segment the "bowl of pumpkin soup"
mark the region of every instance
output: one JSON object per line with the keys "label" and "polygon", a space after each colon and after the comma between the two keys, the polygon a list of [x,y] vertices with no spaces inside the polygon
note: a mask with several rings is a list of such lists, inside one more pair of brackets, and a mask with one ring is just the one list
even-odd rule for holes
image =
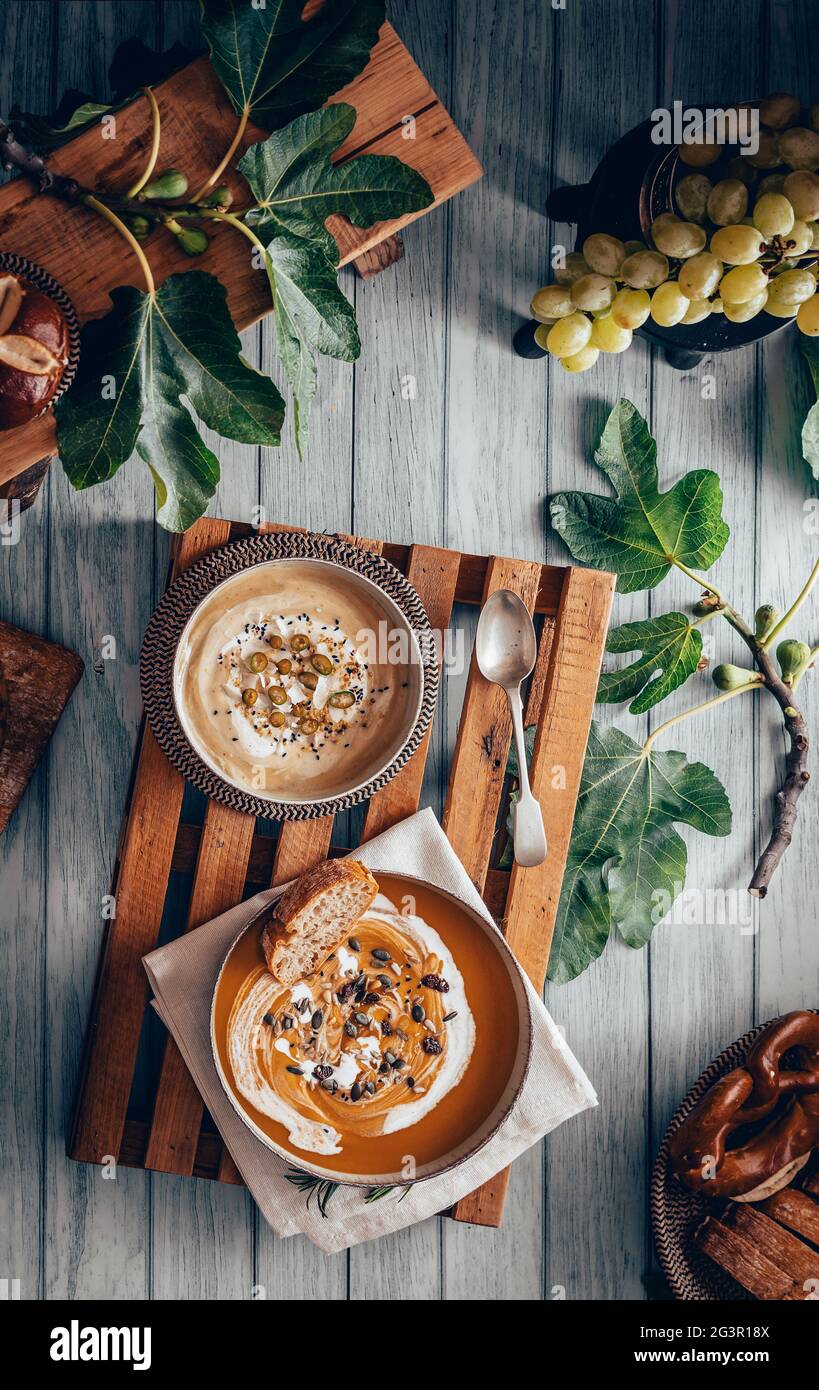
{"label": "bowl of pumpkin soup", "polygon": [[216,982],[211,1013],[211,1037],[215,1066],[230,1102],[249,1130],[265,1145],[303,1171],[337,1182],[355,1185],[406,1185],[438,1175],[469,1159],[494,1135],[515,1104],[527,1074],[532,1044],[532,1021],[524,977],[499,931],[459,899],[427,883],[399,874],[378,872],[378,895],[341,941],[305,976],[283,984],[268,970],[262,939],[271,908],[253,920],[231,946]]}

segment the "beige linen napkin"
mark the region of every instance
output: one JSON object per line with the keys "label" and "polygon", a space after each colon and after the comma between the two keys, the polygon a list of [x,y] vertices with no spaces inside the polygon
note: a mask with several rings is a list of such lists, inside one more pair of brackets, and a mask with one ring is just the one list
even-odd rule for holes
{"label": "beige linen napkin", "polygon": [[[371,1204],[365,1204],[366,1189],[339,1187],[328,1204],[326,1219],[285,1176],[289,1163],[265,1147],[244,1125],[225,1095],[212,1059],[210,1040],[210,1013],[214,985],[225,954],[245,923],[283,890],[265,891],[143,958],[154,996],[153,1005],[173,1036],[232,1157],[269,1226],[281,1237],[304,1232],[323,1252],[332,1253],[407,1226],[441,1212],[485,1182],[566,1119],[597,1104],[595,1092],[542,1003],[528,984],[534,1029],[533,1053],[527,1079],[515,1106],[495,1136],[473,1158],[444,1175],[417,1183],[409,1192],[399,1188]],[[490,916],[430,809],[424,810],[385,832],[354,852],[373,871],[404,873],[425,880],[454,895],[491,921]]]}

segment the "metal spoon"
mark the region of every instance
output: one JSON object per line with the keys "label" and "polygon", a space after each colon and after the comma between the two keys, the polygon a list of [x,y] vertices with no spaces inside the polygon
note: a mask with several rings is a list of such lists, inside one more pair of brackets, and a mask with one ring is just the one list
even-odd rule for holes
{"label": "metal spoon", "polygon": [[513,809],[514,860],[523,867],[533,867],[546,859],[547,845],[540,805],[531,792],[524,742],[521,684],[530,674],[536,661],[536,637],[531,617],[522,600],[513,591],[502,589],[492,593],[482,609],[476,635],[476,656],[479,669],[486,679],[502,687],[507,696],[512,717],[519,772],[519,793]]}

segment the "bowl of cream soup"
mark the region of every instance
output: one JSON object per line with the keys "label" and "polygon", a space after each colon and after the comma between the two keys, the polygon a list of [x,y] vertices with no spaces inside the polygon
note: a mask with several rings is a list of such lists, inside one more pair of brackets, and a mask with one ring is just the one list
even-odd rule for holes
{"label": "bowl of cream soup", "polygon": [[238,542],[193,565],[170,587],[149,626],[142,652],[141,679],[148,721],[171,762],[204,791],[241,809],[281,820],[327,814],[369,797],[393,777],[420,744],[433,713],[437,688],[437,663],[431,631],[419,597],[401,574],[384,559],[328,537],[278,532]]}
{"label": "bowl of cream soup", "polygon": [[214,989],[210,1034],[216,1068],[231,1105],[258,1140],[302,1170],[333,1181],[355,1185],[409,1184],[443,1173],[470,1158],[493,1136],[514,1105],[527,1075],[532,1044],[532,1021],[525,982],[517,962],[497,929],[457,898],[429,884],[402,875],[377,872],[379,894],[351,932],[309,977],[285,986],[267,971],[259,938],[271,909],[247,925],[227,954]]}

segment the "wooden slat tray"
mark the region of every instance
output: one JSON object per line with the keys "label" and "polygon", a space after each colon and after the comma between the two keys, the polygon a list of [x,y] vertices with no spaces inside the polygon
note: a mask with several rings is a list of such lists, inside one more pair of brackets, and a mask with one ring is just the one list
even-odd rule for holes
{"label": "wooden slat tray", "polygon": [[[99,967],[69,1153],[75,1159],[98,1164],[111,1154],[127,1165],[240,1182],[172,1040],[167,1039],[149,1114],[130,1103],[148,991],[141,958],[156,945],[172,873],[193,873],[185,928],[190,930],[236,903],[246,891],[284,882],[329,854],[333,817],[282,823],[276,840],[257,834],[253,817],[208,800],[201,827],[182,822],[183,780],[166,760],[147,726],[141,734],[114,878],[117,913],[107,929]],[[447,630],[455,602],[478,605],[498,587],[518,591],[532,612],[543,615],[537,659],[527,698],[526,723],[537,725],[531,772],[534,794],[541,796],[550,854],[538,869],[505,871],[489,868],[503,796],[511,727],[504,694],[470,668],[442,825],[538,992],[543,986],[610,610],[614,578],[609,574],[497,557],[474,556],[422,545],[402,546],[346,536],[353,543],[383,554],[412,581],[424,602],[433,629]],[[428,737],[403,770],[366,805],[362,842],[414,812],[418,807],[428,746]],[[174,576],[211,549],[252,533],[245,524],[205,518],[176,542],[172,570]],[[456,1218],[496,1226],[500,1224],[508,1176],[501,1174],[454,1209]],[[565,769],[565,791],[547,791],[555,764]]]}
{"label": "wooden slat tray", "polygon": [[[355,127],[335,158],[342,163],[363,152],[395,155],[421,172],[434,190],[435,207],[480,178],[483,169],[392,27],[385,23],[364,72],[331,100],[351,102],[358,114]],[[36,191],[28,179],[19,178],[0,189],[0,248],[27,256],[50,272],[70,295],[82,322],[108,311],[110,290],[122,283],[141,284],[137,263],[100,218],[80,206],[60,204]],[[162,119],[162,167],[182,166],[194,188],[206,178],[214,162],[214,152],[228,148],[237,120],[209,62],[203,57],[155,88]],[[76,174],[85,184],[124,190],[144,166],[150,139],[150,122],[143,97],[117,113],[117,139],[102,139],[98,127],[83,133],[48,159],[57,172]],[[218,275],[227,288],[229,306],[236,325],[243,330],[271,310],[265,277],[253,268],[244,239],[225,227],[216,227],[208,250],[195,264]],[[3,436],[0,454],[0,486],[56,454],[56,431],[51,413]],[[359,260],[423,212],[361,230],[337,216],[327,222],[338,243],[342,265]],[[192,265],[169,237],[155,237],[148,252],[156,282]],[[246,199],[246,186],[236,173],[226,177],[239,199]],[[264,139],[264,131],[250,124],[243,145]],[[408,117],[414,117],[415,139],[405,139]]]}

